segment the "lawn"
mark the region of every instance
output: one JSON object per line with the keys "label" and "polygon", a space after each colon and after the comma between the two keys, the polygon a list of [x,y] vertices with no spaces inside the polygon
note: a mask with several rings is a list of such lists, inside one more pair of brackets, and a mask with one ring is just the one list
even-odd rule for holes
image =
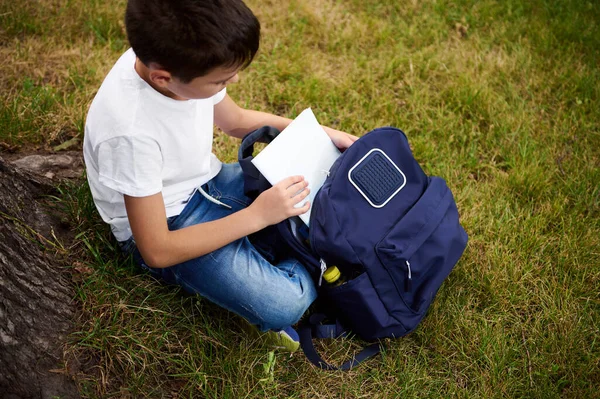
{"label": "lawn", "polygon": [[[384,354],[349,372],[322,372],[309,364],[302,353],[289,355],[272,351],[246,335],[241,320],[206,301],[156,283],[136,269],[130,260],[117,255],[116,244],[96,212],[85,179],[59,187],[78,236],[72,251],[76,298],[81,308],[77,329],[70,337],[64,354],[84,397],[303,398],[600,398],[600,4],[594,1],[520,0],[491,1],[445,0],[249,0],[262,25],[262,46],[254,62],[227,91],[241,105],[293,118],[310,106],[321,123],[360,136],[378,126],[393,125],[406,132],[417,159],[428,174],[444,177],[453,191],[470,242],[462,258],[442,287],[433,306],[417,330],[404,338],[386,341]],[[0,155],[6,151],[51,151],[66,141],[80,148],[87,108],[106,73],[127,46],[123,23],[124,1],[72,0],[0,1],[0,91]],[[351,339],[319,344],[329,360],[338,361],[356,351],[362,343]],[[235,162],[238,142],[218,132],[213,150],[225,162]]]}

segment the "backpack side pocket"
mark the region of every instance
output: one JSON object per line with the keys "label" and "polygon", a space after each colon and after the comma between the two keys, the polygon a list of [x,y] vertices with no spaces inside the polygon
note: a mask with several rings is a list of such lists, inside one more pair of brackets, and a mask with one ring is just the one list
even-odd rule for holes
{"label": "backpack side pocket", "polygon": [[326,299],[332,302],[336,308],[342,322],[367,341],[389,336],[391,330],[395,336],[401,336],[406,333],[406,329],[395,320],[389,313],[380,299],[367,274],[362,272],[362,274],[346,283],[339,286],[326,289]]}
{"label": "backpack side pocket", "polygon": [[394,283],[402,302],[383,299],[393,315],[401,320],[409,318],[408,324],[416,326],[423,316],[444,280],[448,275],[460,257],[466,245],[467,237],[458,220],[458,212],[451,192],[442,178],[432,177],[430,183],[420,199],[395,225],[376,246],[377,256]]}

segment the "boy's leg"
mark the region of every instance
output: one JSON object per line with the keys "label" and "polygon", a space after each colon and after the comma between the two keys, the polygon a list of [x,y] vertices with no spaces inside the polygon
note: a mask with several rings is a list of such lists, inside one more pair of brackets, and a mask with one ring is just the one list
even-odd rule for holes
{"label": "boy's leg", "polygon": [[316,291],[310,276],[303,266],[294,260],[288,260],[273,266],[264,259],[245,237],[209,254],[183,263],[167,269],[170,275],[168,279],[183,287],[188,293],[197,293],[217,304],[238,314],[262,330],[280,330],[297,322],[316,297]]}
{"label": "boy's leg", "polygon": [[[263,330],[279,330],[296,323],[316,297],[316,290],[310,276],[303,266],[295,260],[290,259],[272,266],[254,247],[246,237],[227,245],[209,254],[169,268],[152,270],[153,274],[158,274],[168,282],[180,285],[188,292],[200,294],[215,303],[240,315]],[[206,191],[216,199],[232,207],[231,209],[212,203],[197,192],[180,215],[169,223],[172,230],[224,217],[247,206],[251,202],[243,193],[243,179],[241,170],[237,164],[223,165],[223,170],[209,183]]]}

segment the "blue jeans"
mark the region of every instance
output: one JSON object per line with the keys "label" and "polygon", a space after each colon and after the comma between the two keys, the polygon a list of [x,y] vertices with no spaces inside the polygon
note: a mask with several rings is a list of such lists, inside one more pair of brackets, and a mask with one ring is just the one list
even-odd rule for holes
{"label": "blue jeans", "polygon": [[[146,265],[135,245],[133,238],[121,244],[124,251],[133,254],[137,263],[157,278],[171,284],[180,285],[187,293],[198,294],[219,305],[241,316],[262,330],[279,330],[296,323],[316,297],[317,293],[311,277],[304,267],[295,259],[287,259],[275,265],[268,262],[255,248],[246,236],[206,255],[166,268],[151,268]],[[220,173],[203,187],[209,195],[232,207],[232,210],[212,202],[196,191],[179,216],[168,218],[169,230],[176,230],[189,226],[222,218],[249,205],[251,200],[243,194],[243,175],[238,163],[233,164],[224,164]]]}

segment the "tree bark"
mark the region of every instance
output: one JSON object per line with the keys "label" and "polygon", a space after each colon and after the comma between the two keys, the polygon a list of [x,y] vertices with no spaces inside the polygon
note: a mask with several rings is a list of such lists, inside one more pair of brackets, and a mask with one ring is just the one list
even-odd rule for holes
{"label": "tree bark", "polygon": [[0,398],[74,398],[79,397],[74,381],[63,372],[63,349],[66,337],[73,329],[73,321],[75,316],[74,291],[60,266],[61,262],[51,251],[44,249],[52,238],[51,231],[57,228],[57,222],[47,211],[43,204],[43,197],[53,191],[52,186],[44,179],[13,168],[0,158]]}

